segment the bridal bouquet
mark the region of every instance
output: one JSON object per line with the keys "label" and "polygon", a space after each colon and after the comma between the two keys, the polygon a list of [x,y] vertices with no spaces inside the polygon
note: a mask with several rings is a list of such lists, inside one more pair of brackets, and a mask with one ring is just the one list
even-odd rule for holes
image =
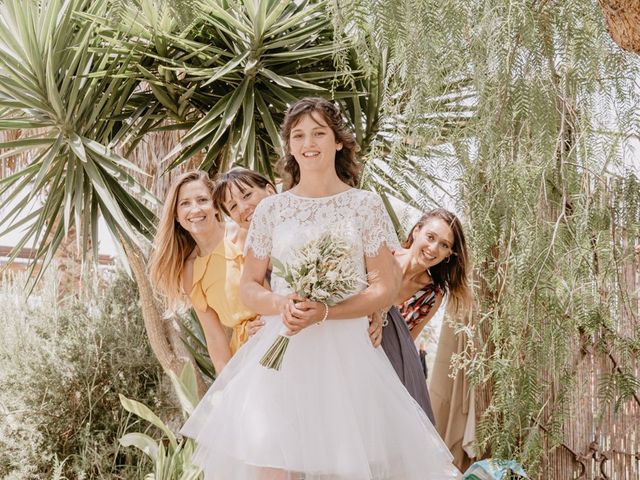
{"label": "bridal bouquet", "polygon": [[[334,305],[356,290],[357,286],[364,282],[353,259],[352,251],[353,247],[349,242],[338,236],[331,233],[325,233],[317,239],[308,242],[298,251],[293,261],[285,265],[276,258],[271,258],[274,268],[274,273],[281,277],[294,292],[301,297],[312,301],[321,302],[329,306]],[[267,351],[259,363],[268,368],[279,370],[289,342],[289,337],[282,332]]]}

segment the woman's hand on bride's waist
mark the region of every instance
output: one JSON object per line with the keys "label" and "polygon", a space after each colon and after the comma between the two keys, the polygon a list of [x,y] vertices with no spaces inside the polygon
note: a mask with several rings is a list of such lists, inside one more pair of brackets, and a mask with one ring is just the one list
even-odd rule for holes
{"label": "woman's hand on bride's waist", "polygon": [[371,342],[374,348],[376,348],[380,346],[382,342],[383,326],[382,316],[380,312],[377,311],[369,315],[369,327],[368,331]]}
{"label": "woman's hand on bride's waist", "polygon": [[290,294],[288,297],[289,301],[282,313],[283,322],[288,329],[287,335],[294,335],[303,329],[311,325],[319,323],[326,320],[327,306],[321,302],[315,302],[301,297],[295,294]]}
{"label": "woman's hand on bride's waist", "polygon": [[250,337],[254,335],[265,325],[265,321],[263,320],[262,316],[257,316],[256,318],[252,320],[247,322],[247,328],[246,326],[247,333]]}

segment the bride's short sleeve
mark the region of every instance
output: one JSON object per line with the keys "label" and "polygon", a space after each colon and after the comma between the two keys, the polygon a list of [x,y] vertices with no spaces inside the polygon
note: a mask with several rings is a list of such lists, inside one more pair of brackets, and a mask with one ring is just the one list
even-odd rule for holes
{"label": "bride's short sleeve", "polygon": [[256,258],[263,259],[271,256],[272,248],[273,227],[275,212],[275,206],[272,200],[276,196],[266,198],[259,203],[255,209],[245,243],[244,254],[246,256],[250,249]]}
{"label": "bride's short sleeve", "polygon": [[385,246],[392,251],[400,249],[400,245],[394,228],[391,220],[385,208],[381,198],[376,194],[372,192],[368,192],[367,198],[363,209],[364,217],[362,236],[364,252],[366,256],[370,257],[378,254],[381,247]]}

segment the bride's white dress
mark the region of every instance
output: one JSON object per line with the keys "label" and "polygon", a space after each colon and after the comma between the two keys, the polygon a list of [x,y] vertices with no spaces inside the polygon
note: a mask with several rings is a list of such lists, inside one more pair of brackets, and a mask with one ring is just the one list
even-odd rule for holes
{"label": "bride's white dress", "polygon": [[[198,448],[193,459],[203,468],[206,480],[299,480],[441,480],[459,478],[459,473],[451,464],[451,455],[422,410],[405,389],[381,348],[373,348],[368,335],[368,319],[363,317],[346,320],[329,320],[306,328],[291,338],[280,371],[266,368],[258,363],[282,329],[280,316],[265,317],[266,326],[236,353],[183,427],[182,433],[197,440]],[[328,197],[314,198],[300,197],[288,192],[266,198],[255,211],[246,245],[259,258],[272,256],[286,263],[302,245],[326,231],[334,232],[351,241],[361,273],[365,275],[365,256],[374,256],[384,244],[393,249],[398,247],[397,237],[380,198],[372,192],[353,189]],[[283,280],[274,274],[271,280],[273,291],[284,294],[290,293]]]}

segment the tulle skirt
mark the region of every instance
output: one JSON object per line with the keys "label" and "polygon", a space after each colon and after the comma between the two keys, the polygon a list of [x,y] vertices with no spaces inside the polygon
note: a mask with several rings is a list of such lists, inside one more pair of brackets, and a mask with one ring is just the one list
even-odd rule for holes
{"label": "tulle skirt", "polygon": [[439,480],[459,478],[459,473],[451,463],[452,457],[423,411],[404,388],[381,348],[374,349],[369,340],[367,319],[333,320],[308,327],[291,338],[280,371],[266,368],[258,363],[282,329],[280,316],[265,317],[266,326],[238,351],[199,404],[180,432],[197,440],[198,447],[193,460],[204,470],[206,480]]}

